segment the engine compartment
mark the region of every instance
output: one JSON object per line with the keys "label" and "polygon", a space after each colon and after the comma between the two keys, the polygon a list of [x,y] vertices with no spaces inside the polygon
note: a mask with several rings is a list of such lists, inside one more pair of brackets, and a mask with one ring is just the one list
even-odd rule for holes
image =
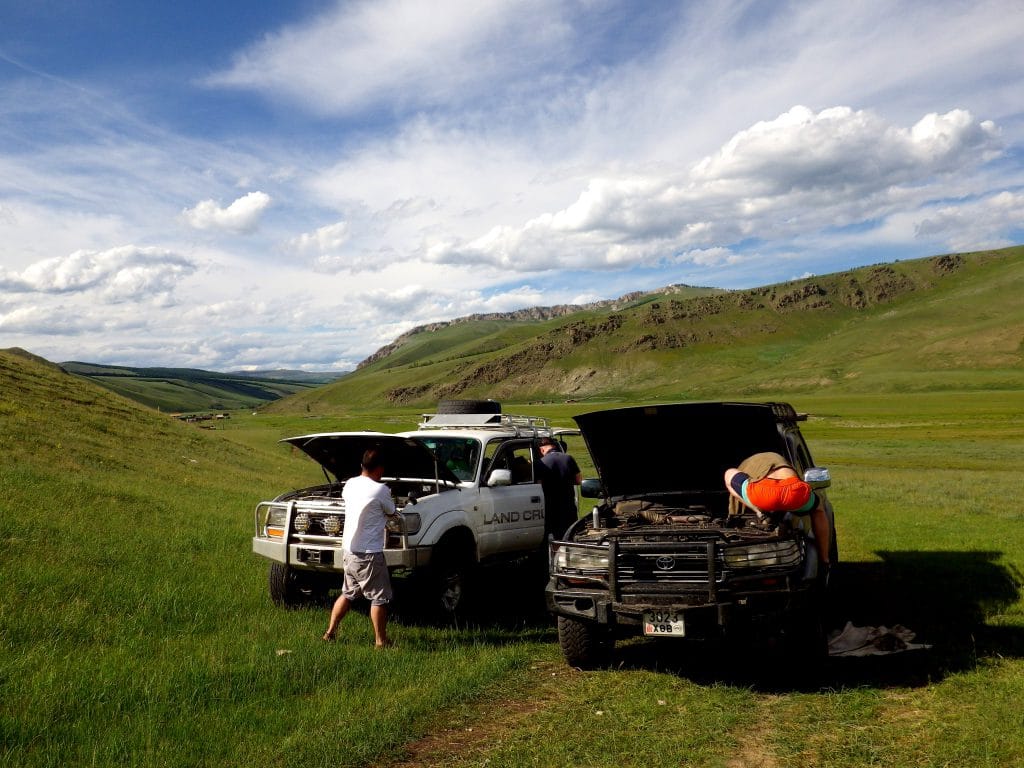
{"label": "engine compartment", "polygon": [[[422,480],[386,480],[385,483],[389,488],[396,505],[400,509],[407,506],[416,504],[418,500],[436,493],[453,490],[454,486]],[[296,500],[301,501],[336,503],[340,505],[345,482],[339,481],[291,491],[281,495],[274,501],[283,502]]]}
{"label": "engine compartment", "polygon": [[728,494],[709,493],[678,496],[678,495],[623,499],[599,505],[593,512],[580,520],[574,536],[575,540],[594,542],[607,539],[680,540],[708,534],[728,540],[758,540],[788,534],[791,529],[787,518],[757,516],[752,510],[744,509],[740,514],[728,515]]}

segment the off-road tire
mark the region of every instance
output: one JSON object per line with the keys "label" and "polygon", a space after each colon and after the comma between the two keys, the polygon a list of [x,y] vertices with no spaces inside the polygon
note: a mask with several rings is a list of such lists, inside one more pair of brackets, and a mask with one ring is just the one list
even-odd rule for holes
{"label": "off-road tire", "polygon": [[439,401],[436,408],[437,414],[501,414],[501,406],[499,402],[492,400],[449,399]]}
{"label": "off-road tire", "polygon": [[269,569],[268,580],[269,593],[273,603],[284,608],[295,609],[315,605],[321,605],[327,602],[328,586],[327,581],[318,574],[308,574],[277,562],[272,562]]}
{"label": "off-road tire", "polygon": [[559,644],[566,662],[571,666],[583,669],[595,669],[609,665],[614,644],[614,640],[609,629],[597,624],[559,616],[557,622]]}
{"label": "off-road tire", "polygon": [[435,548],[426,581],[426,601],[429,612],[442,621],[456,620],[466,613],[469,601],[469,586],[472,582],[471,573],[475,565],[472,549],[472,536],[454,536],[450,532]]}
{"label": "off-road tire", "polygon": [[820,606],[813,606],[793,614],[785,624],[782,650],[785,659],[810,673],[818,670],[828,657],[828,640],[823,617],[820,612]]}

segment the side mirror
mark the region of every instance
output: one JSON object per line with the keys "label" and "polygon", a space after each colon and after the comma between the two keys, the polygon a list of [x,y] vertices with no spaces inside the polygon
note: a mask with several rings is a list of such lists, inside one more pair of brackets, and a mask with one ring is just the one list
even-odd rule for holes
{"label": "side mirror", "polygon": [[580,488],[580,493],[582,497],[596,499],[603,498],[604,494],[601,482],[599,478],[587,478],[582,481]]}
{"label": "side mirror", "polygon": [[512,484],[511,479],[511,470],[505,469],[495,469],[490,474],[487,480],[487,486],[490,487],[509,486]]}
{"label": "side mirror", "polygon": [[804,481],[814,489],[822,489],[830,487],[831,483],[831,478],[829,470],[823,467],[810,467],[804,473]]}

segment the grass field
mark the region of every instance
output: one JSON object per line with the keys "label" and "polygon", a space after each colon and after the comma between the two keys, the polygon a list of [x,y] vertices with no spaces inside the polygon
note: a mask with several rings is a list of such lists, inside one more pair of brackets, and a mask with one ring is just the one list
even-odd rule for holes
{"label": "grass field", "polygon": [[[1024,513],[1016,505],[1024,490],[1018,463],[1024,447],[1024,391],[1000,391],[794,397],[795,406],[812,414],[804,429],[818,462],[833,471],[841,559],[832,611],[834,623],[905,624],[933,649],[883,658],[833,660],[817,679],[765,667],[758,653],[726,657],[714,650],[636,641],[622,645],[615,669],[584,673],[563,666],[550,622],[534,598],[517,592],[514,574],[492,574],[482,586],[498,599],[464,627],[439,627],[397,621],[392,632],[397,648],[376,653],[366,616],[351,615],[334,645],[319,641],[327,613],[274,609],[266,593],[266,565],[248,551],[255,502],[319,477],[319,468],[275,443],[286,435],[330,429],[402,429],[415,422],[416,411],[366,412],[316,418],[240,414],[216,430],[201,430],[172,421],[66,375],[0,353],[0,429],[6,454],[0,472],[0,651],[0,765],[277,766],[453,765],[458,766],[1012,766],[1024,764]],[[592,405],[531,407],[561,424]]]}

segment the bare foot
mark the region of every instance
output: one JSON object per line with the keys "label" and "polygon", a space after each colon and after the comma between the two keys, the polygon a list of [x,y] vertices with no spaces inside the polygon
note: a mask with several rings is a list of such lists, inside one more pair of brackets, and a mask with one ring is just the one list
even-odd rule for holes
{"label": "bare foot", "polygon": [[388,639],[380,643],[375,643],[375,648],[379,649],[392,647],[394,644],[392,640]]}
{"label": "bare foot", "polygon": [[335,640],[335,632],[328,631],[322,636],[322,640],[328,642]]}

